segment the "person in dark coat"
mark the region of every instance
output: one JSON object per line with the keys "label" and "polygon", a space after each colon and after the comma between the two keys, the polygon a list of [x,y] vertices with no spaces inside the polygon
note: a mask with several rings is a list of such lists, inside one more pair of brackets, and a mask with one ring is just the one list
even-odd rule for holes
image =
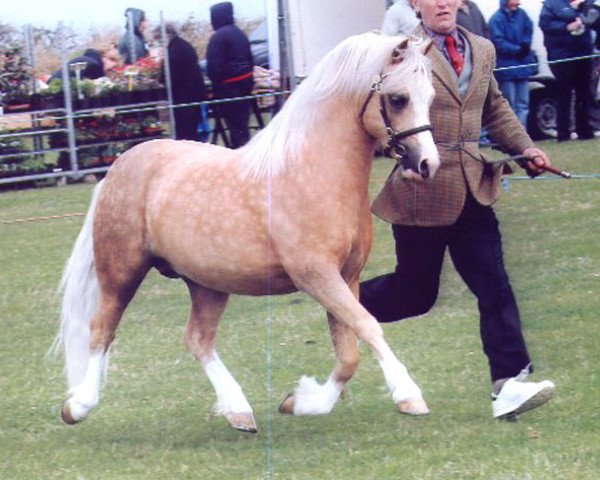
{"label": "person in dark coat", "polygon": [[[484,17],[477,4],[470,0],[461,0],[456,19],[457,24],[474,34],[490,40],[490,34],[489,27]],[[485,147],[491,146],[491,142],[488,137],[486,129],[482,129],[480,136],[480,146]]]}
{"label": "person in dark coat", "polygon": [[533,30],[533,23],[525,11],[519,5],[521,0],[500,0],[500,8],[491,16],[489,24],[492,41],[496,49],[497,57],[496,66],[500,69],[494,72],[501,91],[510,104],[522,124],[526,127],[529,108],[529,78],[537,73],[537,60],[531,49]]}
{"label": "person in dark coat", "polygon": [[[253,87],[253,60],[249,41],[245,33],[234,24],[233,7],[232,2],[221,2],[210,7],[211,22],[214,32],[209,41],[207,52],[207,72],[212,84],[215,98],[223,99],[250,95]],[[248,125],[252,103],[248,100],[218,104],[218,111],[225,121],[230,131],[232,147],[237,148],[245,144],[250,138]]]}
{"label": "person in dark coat", "polygon": [[490,33],[489,28],[482,13],[476,4],[470,0],[463,0],[457,14],[457,24],[462,27],[475,34],[485,38],[490,39]]}
{"label": "person in dark coat", "polygon": [[[79,63],[84,63],[86,64],[85,68],[81,71],[81,79],[88,79],[93,80],[105,76],[104,64],[101,52],[95,49],[86,49],[83,55],[74,58],[69,61],[69,67],[74,64]],[[50,81],[54,79],[62,79],[62,70],[59,69],[52,74]],[[69,68],[70,76],[74,78],[75,74],[72,68]]]}
{"label": "person in dark coat", "polygon": [[589,106],[592,101],[589,88],[592,74],[592,58],[583,58],[576,60],[568,60],[577,57],[583,57],[591,55],[593,50],[592,39],[590,29],[585,27],[581,15],[580,7],[590,4],[587,0],[572,2],[565,0],[545,0],[539,18],[539,25],[544,35],[544,44],[547,50],[551,70],[556,80],[557,128],[557,138],[559,142],[570,140],[570,119],[572,92],[575,91],[575,127],[579,139],[585,140],[594,138],[594,133],[589,121]]}
{"label": "person in dark coat", "polygon": [[[147,24],[144,11],[136,8],[129,8],[125,10],[126,24],[126,32],[120,40],[118,44],[118,50],[125,64],[129,65],[134,63],[141,58],[146,57],[148,52],[143,35]],[[129,15],[132,17],[133,29],[133,40],[130,34]]]}
{"label": "person in dark coat", "polygon": [[[165,26],[168,42],[168,48],[169,68],[174,109],[175,125],[175,138],[179,140],[198,140],[198,127],[202,118],[199,105],[180,106],[181,105],[200,102],[206,99],[206,89],[203,76],[199,64],[199,60],[195,49],[191,44],[179,36],[175,25],[168,21]],[[155,36],[160,38],[160,30],[156,29]],[[164,77],[161,82],[165,84]]]}

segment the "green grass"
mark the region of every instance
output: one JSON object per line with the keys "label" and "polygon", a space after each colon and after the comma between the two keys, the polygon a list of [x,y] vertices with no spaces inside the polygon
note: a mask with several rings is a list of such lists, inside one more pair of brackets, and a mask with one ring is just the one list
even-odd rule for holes
{"label": "green grass", "polygon": [[[496,208],[504,234],[506,262],[522,312],[525,334],[538,371],[533,378],[552,378],[558,385],[557,397],[546,407],[526,414],[516,423],[496,422],[491,417],[487,363],[479,344],[477,307],[470,293],[447,262],[437,305],[429,316],[385,326],[386,337],[422,388],[432,412],[428,417],[410,418],[396,413],[375,360],[363,345],[362,362],[345,398],[328,417],[284,417],[277,413],[278,403],[304,373],[324,379],[334,364],[323,309],[301,294],[269,298],[233,298],[220,326],[219,349],[222,358],[243,387],[254,408],[260,431],[255,437],[230,430],[224,420],[211,414],[214,394],[204,374],[185,349],[182,341],[189,304],[183,283],[151,274],[127,311],[114,346],[110,372],[101,403],[85,422],[72,428],[61,424],[60,406],[66,392],[61,363],[46,356],[57,328],[59,303],[56,293],[61,271],[82,223],[82,217],[0,225],[0,479],[262,479],[596,479],[600,470],[599,355],[600,267],[600,200],[598,179],[570,180],[511,181]],[[91,191],[89,184],[0,193],[0,221],[86,211]],[[598,141],[565,144],[543,143],[557,165],[575,173],[598,173]],[[364,278],[390,271],[394,265],[394,251],[389,226],[377,220],[374,246]],[[372,188],[375,195],[392,164],[383,159],[375,163]]]}

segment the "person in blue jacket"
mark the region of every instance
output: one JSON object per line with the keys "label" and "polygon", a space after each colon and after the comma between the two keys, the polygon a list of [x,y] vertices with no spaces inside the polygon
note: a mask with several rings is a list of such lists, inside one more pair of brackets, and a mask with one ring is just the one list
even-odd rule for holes
{"label": "person in blue jacket", "polygon": [[[253,59],[249,41],[245,33],[234,24],[233,6],[231,2],[221,2],[210,7],[210,14],[211,22],[214,32],[209,41],[207,49],[207,73],[211,81],[215,98],[230,98],[250,95],[253,87]],[[229,129],[232,147],[237,148],[247,143],[250,137],[248,126],[251,108],[250,100],[244,100],[219,104],[218,109]]]}
{"label": "person in blue jacket", "polygon": [[491,39],[495,46],[497,55],[497,70],[495,75],[504,96],[508,101],[522,125],[526,127],[529,108],[529,89],[528,78],[536,74],[538,70],[537,65],[537,60],[531,49],[533,29],[533,23],[525,11],[520,8],[520,0],[500,0],[500,8],[491,17],[489,23]]}
{"label": "person in blue jacket", "polygon": [[593,50],[591,31],[584,24],[582,17],[582,7],[593,4],[594,0],[545,0],[540,14],[539,25],[544,35],[544,43],[547,50],[550,63],[550,68],[556,80],[557,126],[557,138],[559,142],[570,140],[570,115],[572,92],[575,91],[575,127],[579,139],[584,140],[595,138],[589,120],[589,105],[592,101],[590,93],[590,86],[592,71],[592,58],[571,59],[590,56]]}

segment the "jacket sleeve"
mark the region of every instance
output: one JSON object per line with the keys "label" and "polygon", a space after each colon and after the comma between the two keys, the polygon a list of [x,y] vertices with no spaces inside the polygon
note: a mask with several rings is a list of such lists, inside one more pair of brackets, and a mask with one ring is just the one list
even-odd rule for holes
{"label": "jacket sleeve", "polygon": [[571,6],[566,7],[561,2],[546,0],[543,5],[539,19],[539,26],[543,32],[556,33],[565,33],[567,25],[576,19],[578,15],[577,11],[570,7]]}
{"label": "jacket sleeve", "polygon": [[215,84],[221,83],[224,78],[226,59],[226,45],[224,39],[216,32],[210,40],[207,49],[207,73],[212,83]]}

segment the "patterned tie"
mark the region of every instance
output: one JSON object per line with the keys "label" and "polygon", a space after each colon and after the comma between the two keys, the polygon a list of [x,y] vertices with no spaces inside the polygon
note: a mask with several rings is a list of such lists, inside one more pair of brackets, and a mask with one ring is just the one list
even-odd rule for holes
{"label": "patterned tie", "polygon": [[464,61],[462,55],[458,52],[455,39],[452,35],[447,35],[445,38],[445,43],[449,57],[450,55],[451,64],[457,75],[459,77],[463,69]]}

